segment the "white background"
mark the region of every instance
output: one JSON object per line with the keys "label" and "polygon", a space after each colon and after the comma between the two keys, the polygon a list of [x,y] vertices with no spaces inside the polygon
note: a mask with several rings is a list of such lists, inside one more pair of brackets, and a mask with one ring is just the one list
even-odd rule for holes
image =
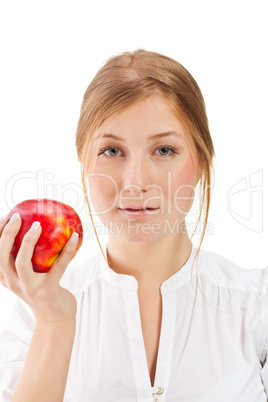
{"label": "white background", "polygon": [[[80,165],[77,159],[75,145],[75,132],[84,91],[98,70],[110,56],[139,48],[160,52],[177,60],[187,68],[199,84],[205,99],[216,156],[215,188],[209,218],[210,231],[203,241],[202,248],[223,255],[244,268],[264,268],[268,263],[267,249],[268,245],[268,203],[267,114],[268,72],[267,43],[268,35],[266,1],[249,1],[137,0],[133,2],[123,0],[103,1],[24,1],[1,2],[0,11],[1,63],[0,120],[0,215],[6,215],[15,204],[30,198],[55,198],[74,207],[84,223],[90,225],[90,219],[85,208],[80,175]],[[101,251],[93,235],[87,234],[82,247],[69,268]],[[0,331],[5,324],[16,297],[0,285]],[[100,239],[104,245],[107,237],[99,232]],[[195,236],[193,242],[197,244],[200,238]]]}

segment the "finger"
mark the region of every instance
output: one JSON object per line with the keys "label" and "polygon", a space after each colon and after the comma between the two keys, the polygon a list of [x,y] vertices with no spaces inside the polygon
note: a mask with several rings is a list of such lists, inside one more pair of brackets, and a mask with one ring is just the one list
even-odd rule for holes
{"label": "finger", "polygon": [[77,246],[79,238],[79,235],[75,232],[74,232],[64,247],[59,256],[55,261],[47,275],[54,280],[55,280],[59,281],[65,271],[73,256]]}
{"label": "finger", "polygon": [[15,280],[15,284],[13,284],[14,281],[13,280],[11,285],[10,284],[2,273],[0,271],[0,284],[6,288],[14,293],[23,300],[27,303],[27,301],[24,295],[20,285],[19,279],[16,275]]}
{"label": "finger", "polygon": [[20,214],[13,214],[13,215],[10,220],[5,226],[3,229],[0,241],[0,268],[4,275],[7,270],[10,270],[10,255],[14,242],[15,238],[19,231],[21,224],[21,219],[19,215]]}
{"label": "finger", "polygon": [[9,221],[8,223],[6,219],[0,223],[0,231],[1,235],[0,244],[0,283],[14,293],[19,296],[21,295],[21,287],[13,257],[10,255],[14,242],[15,238],[20,228],[21,224],[21,220],[19,214],[14,214]]}
{"label": "finger", "polygon": [[0,270],[0,284],[1,284],[8,289],[20,297],[22,293],[22,289],[21,288],[19,279],[17,275],[16,268],[13,260],[13,265],[9,266],[5,273],[5,276]]}
{"label": "finger", "polygon": [[3,286],[7,287],[6,284],[4,276],[0,270],[0,282]]}
{"label": "finger", "polygon": [[0,218],[0,238],[2,233],[4,229],[4,228],[7,223],[7,221],[5,217],[3,216],[1,217]]}
{"label": "finger", "polygon": [[[1,218],[0,216],[0,238],[1,236],[1,235],[5,226],[7,223],[6,219],[3,215]],[[6,287],[4,276],[1,271],[0,269],[0,283],[4,286]]]}
{"label": "finger", "polygon": [[24,236],[20,248],[15,261],[16,266],[18,275],[21,280],[25,283],[31,280],[34,276],[33,266],[31,261],[32,259],[34,249],[42,231],[40,223],[41,222],[35,221],[32,225],[28,232]]}
{"label": "finger", "polygon": [[1,280],[0,278],[0,284],[9,290],[10,290],[7,284],[6,283],[4,276]]}

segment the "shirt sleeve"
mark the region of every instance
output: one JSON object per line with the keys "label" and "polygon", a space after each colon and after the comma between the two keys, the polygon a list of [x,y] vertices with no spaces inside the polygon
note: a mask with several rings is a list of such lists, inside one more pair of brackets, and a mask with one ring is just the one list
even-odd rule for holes
{"label": "shirt sleeve", "polygon": [[17,299],[7,324],[5,328],[0,335],[0,398],[1,402],[9,402],[11,401],[19,380],[28,352],[35,325],[35,318],[30,308],[24,302],[19,299]]}
{"label": "shirt sleeve", "polygon": [[260,361],[262,365],[262,369],[260,371],[260,375],[267,395],[268,397],[268,355],[267,357],[268,351],[268,266],[264,270],[263,281],[261,291],[261,350]]}

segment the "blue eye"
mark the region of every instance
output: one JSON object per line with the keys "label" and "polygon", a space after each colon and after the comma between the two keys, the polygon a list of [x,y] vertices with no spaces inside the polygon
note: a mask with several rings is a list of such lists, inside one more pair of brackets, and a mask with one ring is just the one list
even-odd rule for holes
{"label": "blue eye", "polygon": [[161,146],[156,149],[163,150],[168,150],[169,153],[160,154],[160,155],[165,157],[169,157],[176,153],[177,153],[175,148],[170,146]]}
{"label": "blue eye", "polygon": [[[98,155],[98,156],[102,154],[104,154],[104,156],[109,157],[114,157],[119,155],[115,154],[118,152],[119,148],[113,147],[106,147],[102,149],[101,149],[99,154]],[[105,152],[107,151],[114,151],[110,154],[112,155],[106,155]]]}
{"label": "blue eye", "polygon": [[[109,146],[102,148],[98,154],[98,156],[103,155],[108,158],[113,158],[118,156],[122,156],[123,155],[118,155],[118,152],[121,152],[120,148]],[[160,153],[160,157],[161,156],[169,158],[173,156],[178,153],[179,150],[176,148],[172,146],[163,145],[159,145],[154,151],[159,150],[163,151],[163,150],[167,150],[166,152],[164,151],[164,155]],[[105,154],[106,151],[110,152],[110,155]]]}

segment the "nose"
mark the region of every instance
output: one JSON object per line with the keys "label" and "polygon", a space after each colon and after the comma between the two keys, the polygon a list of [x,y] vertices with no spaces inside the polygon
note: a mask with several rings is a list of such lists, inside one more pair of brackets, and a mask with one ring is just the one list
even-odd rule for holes
{"label": "nose", "polygon": [[135,194],[137,195],[142,192],[147,192],[150,184],[152,184],[152,180],[151,169],[149,161],[147,161],[145,156],[137,156],[130,159],[124,166],[124,171],[122,172],[123,178],[123,184],[124,190],[130,194]]}

